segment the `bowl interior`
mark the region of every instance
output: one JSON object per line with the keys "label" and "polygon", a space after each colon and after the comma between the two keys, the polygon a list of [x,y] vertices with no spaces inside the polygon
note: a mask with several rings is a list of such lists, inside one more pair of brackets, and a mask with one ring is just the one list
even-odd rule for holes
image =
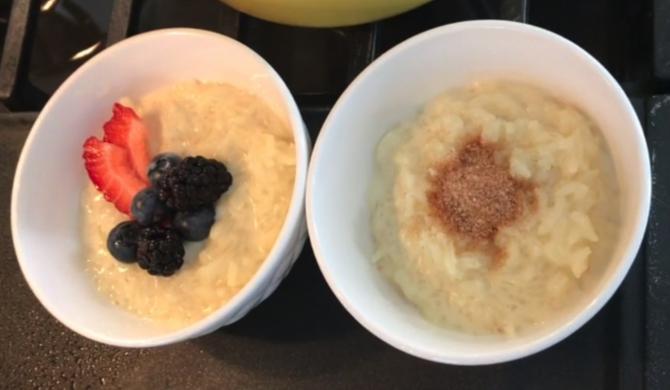
{"label": "bowl interior", "polygon": [[[480,21],[459,23],[432,30],[404,42],[377,60],[346,90],[327,119],[315,148],[308,177],[307,198],[308,226],[319,264],[330,286],[349,311],[365,326],[382,339],[407,352],[436,361],[463,364],[485,364],[517,358],[545,348],[571,333],[599,310],[618,286],[633,260],[639,246],[648,212],[650,191],[649,164],[641,127],[626,97],[609,73],[591,57],[573,44],[545,30],[510,22]],[[536,85],[581,108],[595,120],[603,132],[614,159],[617,178],[621,186],[621,232],[612,259],[591,294],[570,318],[534,333],[515,338],[473,337],[438,327],[426,321],[380,274],[371,263],[373,244],[369,226],[368,191],[373,174],[375,149],[383,134],[399,123],[412,118],[427,101],[447,89],[467,85],[477,80],[497,78],[517,80]]]}
{"label": "bowl interior", "polygon": [[[87,178],[81,157],[83,140],[89,135],[101,135],[101,126],[110,116],[112,104],[122,97],[138,98],[149,91],[181,81],[197,79],[203,81],[232,83],[259,96],[293,129],[298,153],[298,169],[306,169],[306,142],[303,125],[291,96],[283,83],[267,63],[242,44],[218,34],[188,29],[171,29],[142,34],[122,42],[101,53],[76,71],[57,91],[37,119],[22,153],[15,180],[12,204],[12,227],[15,246],[21,267],[32,289],[50,312],[72,329],[95,340],[123,346],[154,345],[185,338],[217,327],[222,321],[237,314],[245,298],[241,292],[225,307],[190,327],[175,331],[139,318],[112,305],[96,291],[91,276],[85,273],[80,246],[80,194]],[[294,193],[290,214],[295,207],[296,198],[302,198],[300,187],[298,196]],[[303,183],[296,174],[296,183]],[[281,234],[286,236],[286,225]]]}

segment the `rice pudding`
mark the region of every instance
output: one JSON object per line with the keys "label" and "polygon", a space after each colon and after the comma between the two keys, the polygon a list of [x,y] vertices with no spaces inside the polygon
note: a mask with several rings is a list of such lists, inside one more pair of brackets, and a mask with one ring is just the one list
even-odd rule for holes
{"label": "rice pudding", "polygon": [[134,264],[123,264],[112,257],[106,247],[107,236],[112,228],[128,217],[117,210],[89,182],[82,195],[82,237],[86,267],[95,280],[99,290],[115,304],[141,316],[156,320],[168,326],[178,327],[195,322],[224,305],[250,280],[270,251],[284,222],[292,194],[296,165],[295,149],[291,129],[260,98],[227,84],[203,83],[194,81],[175,85],[149,94],[136,101],[124,100],[124,104],[133,108],[142,118],[150,133],[149,141],[152,154],[168,152],[184,155],[202,155],[225,162],[234,179],[232,186],[216,203],[216,219],[207,240],[185,244],[184,266],[169,278],[152,276]]}
{"label": "rice pudding", "polygon": [[598,128],[584,113],[534,87],[508,82],[487,82],[447,92],[431,101],[415,119],[388,132],[377,147],[375,178],[370,190],[372,227],[376,250],[373,260],[378,268],[429,320],[444,326],[475,334],[516,334],[532,330],[570,313],[595,285],[608,261],[617,232],[619,196],[610,155]]}

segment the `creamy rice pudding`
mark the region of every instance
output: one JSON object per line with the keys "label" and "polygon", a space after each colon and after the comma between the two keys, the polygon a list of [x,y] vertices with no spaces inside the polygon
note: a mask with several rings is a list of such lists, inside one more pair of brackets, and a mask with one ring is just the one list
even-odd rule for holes
{"label": "creamy rice pudding", "polygon": [[283,224],[292,193],[296,164],[295,150],[291,130],[261,99],[231,85],[196,82],[187,82],[153,92],[136,101],[125,100],[124,104],[134,108],[148,128],[151,154],[169,152],[181,155],[202,155],[224,162],[234,178],[232,186],[216,203],[216,218],[207,240],[185,243],[184,266],[171,277],[155,277],[133,264],[125,264],[114,259],[106,248],[107,236],[112,228],[128,217],[116,209],[89,182],[82,196],[82,235],[86,265],[101,292],[118,305],[134,313],[176,327],[195,322],[224,305],[249,281],[269,253]]}
{"label": "creamy rice pudding", "polygon": [[536,328],[567,313],[586,297],[609,259],[610,249],[617,233],[618,211],[618,190],[608,149],[595,123],[579,110],[534,87],[508,82],[489,82],[447,92],[430,102],[416,118],[388,132],[378,146],[376,158],[376,177],[371,189],[372,228],[376,246],[374,261],[381,272],[429,319],[442,325],[477,334],[514,334]]}

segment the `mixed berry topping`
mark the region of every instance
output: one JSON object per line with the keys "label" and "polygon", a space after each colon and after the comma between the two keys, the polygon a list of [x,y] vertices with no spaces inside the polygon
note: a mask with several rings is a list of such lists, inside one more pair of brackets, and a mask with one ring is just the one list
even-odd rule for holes
{"label": "mixed berry topping", "polygon": [[115,103],[113,110],[113,116],[104,126],[104,136],[102,140],[91,136],[85,143],[83,156],[89,177],[98,190],[121,212],[130,216],[131,220],[122,222],[109,232],[107,243],[107,248],[110,254],[120,262],[137,264],[151,275],[170,276],[180,269],[184,262],[184,241],[199,241],[207,239],[216,217],[216,202],[232,185],[233,178],[222,162],[200,156],[188,156],[184,158],[172,153],[159,154],[150,160],[148,150],[148,131],[141,119],[131,108]]}

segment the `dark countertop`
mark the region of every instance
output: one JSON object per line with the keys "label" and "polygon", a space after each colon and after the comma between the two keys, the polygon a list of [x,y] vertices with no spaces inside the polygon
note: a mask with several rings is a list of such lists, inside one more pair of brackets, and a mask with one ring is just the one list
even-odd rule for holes
{"label": "dark countertop", "polygon": [[[291,273],[272,296],[239,322],[204,337],[170,346],[150,349],[122,349],[99,344],[80,337],[64,327],[44,310],[27,286],[20,272],[13,250],[9,225],[9,207],[11,182],[18,155],[34,116],[23,114],[0,115],[0,218],[4,223],[0,232],[0,369],[3,388],[123,388],[132,389],[155,388],[412,388],[534,388],[551,389],[578,388],[599,389],[629,388],[642,383],[642,334],[639,327],[642,319],[628,308],[627,300],[639,307],[638,286],[645,270],[639,260],[622,288],[604,310],[577,333],[558,345],[531,357],[514,362],[483,367],[457,367],[426,362],[393,349],[370,334],[348,315],[327,287],[316,265],[310,247],[306,247]],[[307,125],[317,125],[306,112]]]}
{"label": "dark countertop", "polygon": [[[21,146],[35,115],[0,113],[0,222],[0,319],[0,389],[47,388],[291,388],[386,388],[527,389],[670,389],[670,242],[668,238],[670,175],[670,44],[669,40],[670,0],[482,0],[434,1],[414,11],[370,25],[330,29],[302,29],[268,23],[241,15],[222,5],[219,0],[191,0],[186,8],[181,0],[70,0],[56,2],[51,12],[40,11],[33,0],[36,19],[27,36],[28,48],[18,47],[10,58],[18,60],[20,51],[29,53],[20,72],[4,74],[19,83],[12,95],[0,90],[10,111],[39,110],[55,89],[83,60],[71,62],[71,54],[105,39],[111,42],[128,35],[163,27],[184,26],[204,28],[234,37],[256,50],[280,72],[298,102],[314,140],[322,121],[340,92],[371,60],[408,36],[448,22],[479,18],[500,18],[521,20],[550,29],[574,41],[595,56],[624,87],[645,126],[652,162],[654,197],[647,237],[637,260],[620,288],[605,308],[575,334],[550,349],[519,361],[483,367],[455,367],[422,361],[391,348],[371,335],[349,316],[326,286],[308,244],[288,277],[270,298],[239,322],[201,338],[166,347],[139,350],[115,348],[87,340],[66,329],[44,310],[24,282],[14,255],[9,224],[11,182]],[[10,2],[0,2],[0,36],[4,31]]]}

